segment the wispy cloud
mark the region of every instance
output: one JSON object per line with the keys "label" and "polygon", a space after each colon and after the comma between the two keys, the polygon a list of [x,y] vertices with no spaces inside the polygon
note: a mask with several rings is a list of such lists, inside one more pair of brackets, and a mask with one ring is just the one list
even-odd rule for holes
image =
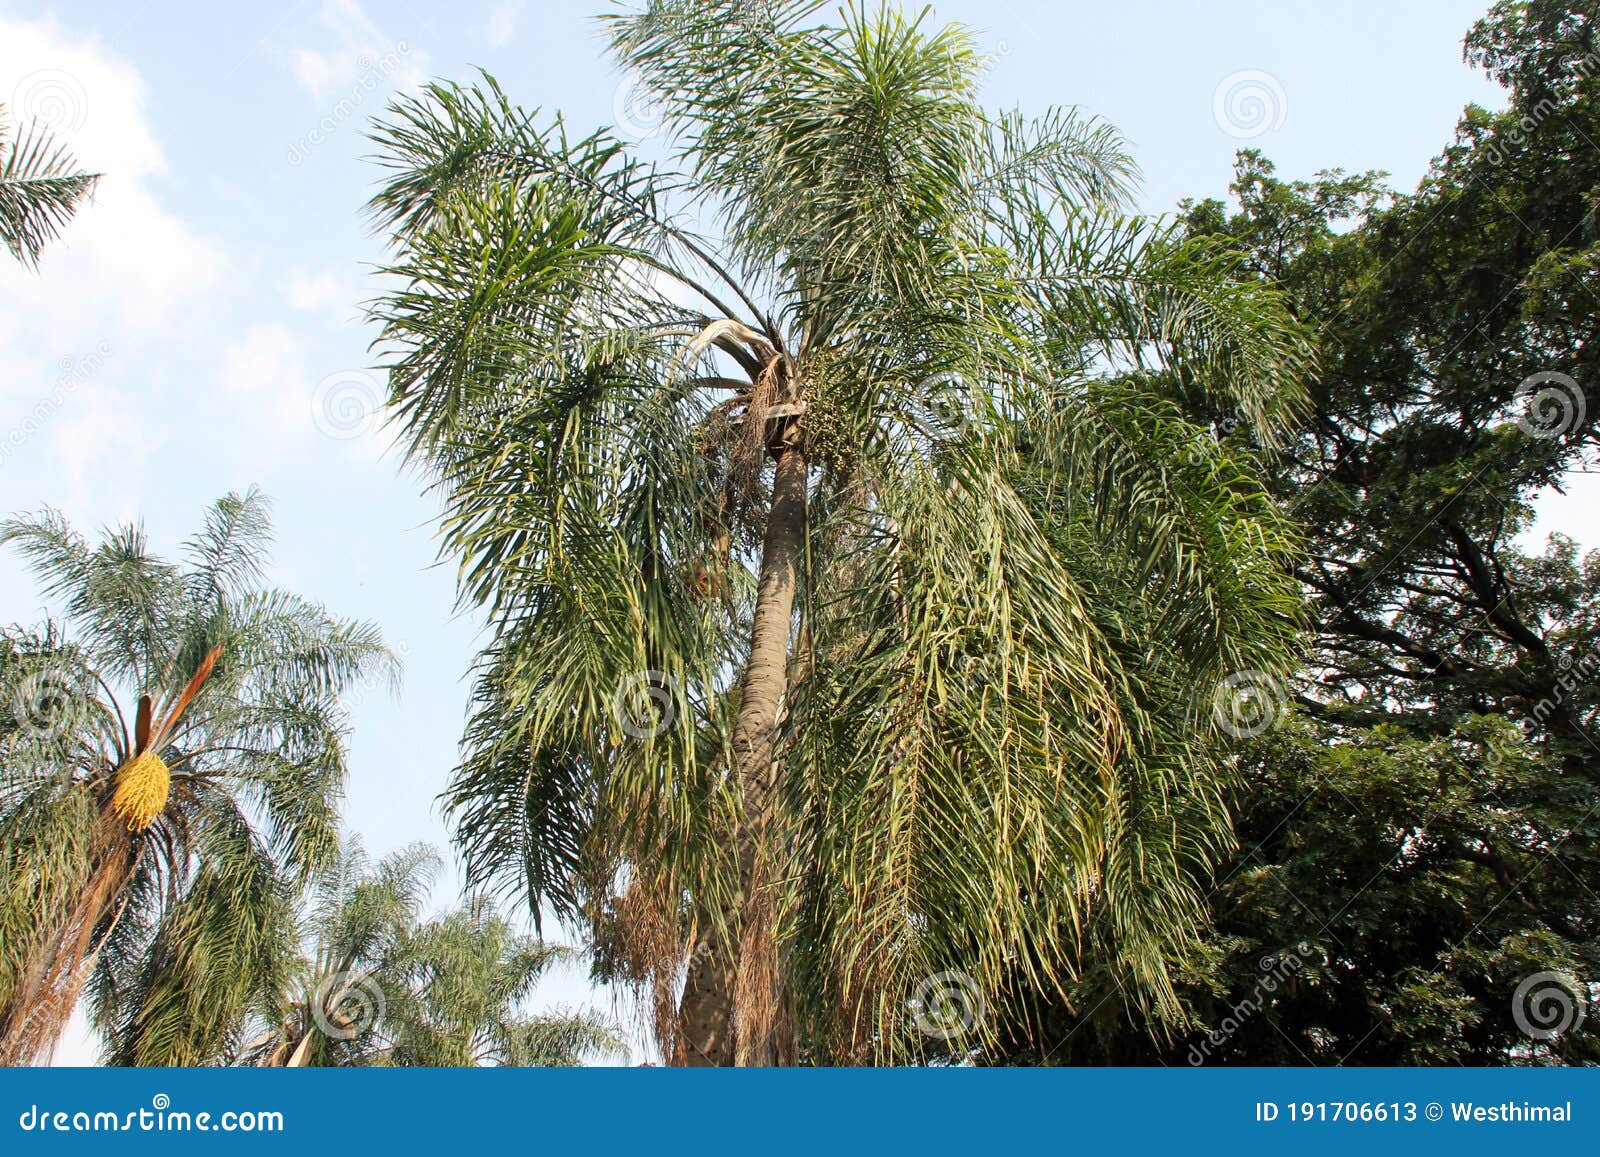
{"label": "wispy cloud", "polygon": [[290,49],[290,67],[297,80],[313,99],[323,105],[347,95],[351,88],[378,69],[383,62],[398,57],[403,59],[400,67],[385,77],[398,87],[410,87],[423,79],[426,56],[399,39],[386,34],[356,0],[324,0],[318,15],[319,43]]}
{"label": "wispy cloud", "polygon": [[509,43],[515,34],[516,24],[521,8],[520,0],[503,0],[491,7],[486,24],[486,37],[491,47],[499,48]]}

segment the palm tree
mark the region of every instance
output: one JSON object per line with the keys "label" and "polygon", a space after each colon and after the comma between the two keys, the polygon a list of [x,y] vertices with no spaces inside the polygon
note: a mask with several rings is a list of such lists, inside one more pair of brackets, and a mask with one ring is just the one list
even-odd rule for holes
{"label": "palm tree", "polygon": [[292,944],[292,897],[337,852],[337,805],[346,775],[342,694],[372,676],[396,678],[396,663],[370,624],[337,620],[315,603],[260,585],[270,531],[266,500],[254,491],[218,500],[178,565],[151,554],[142,526],[116,527],[92,547],[54,511],[0,522],[0,542],[17,546],[65,616],[41,631],[6,631],[0,685],[12,710],[0,756],[0,1060],[18,1064],[48,1053],[85,985],[96,1025],[115,1030],[118,1056],[133,1063],[197,1064],[215,1055],[246,1004],[271,989]]}
{"label": "palm tree", "polygon": [[544,944],[535,937],[518,934],[481,895],[461,908],[415,927],[397,946],[393,972],[401,980],[387,1004],[389,1043],[382,1057],[386,1063],[413,1066],[572,1066],[589,1057],[626,1057],[627,1050],[615,1030],[595,1014],[562,1011],[529,1015],[522,1007],[539,977],[553,964],[570,956],[570,949]]}
{"label": "palm tree", "polygon": [[351,836],[344,842],[337,861],[313,882],[300,924],[297,959],[279,972],[285,987],[266,996],[236,1036],[240,1044],[225,1057],[229,1062],[271,1067],[291,1067],[368,1064],[382,1052],[381,1017],[396,947],[416,923],[439,861],[432,849],[420,844],[405,847],[373,865],[359,840]]}
{"label": "palm tree", "polygon": [[528,1015],[520,1007],[534,981],[567,951],[518,935],[481,899],[462,910],[425,922],[418,919],[438,857],[430,849],[417,844],[388,856],[374,868],[358,841],[349,840],[337,865],[318,880],[301,929],[305,955],[287,972],[289,986],[258,1010],[229,1061],[262,1066],[427,1065],[573,1065],[587,1056],[625,1053],[615,1031],[593,1016],[577,1014]]}
{"label": "palm tree", "polygon": [[0,241],[22,264],[35,268],[44,245],[57,236],[95,186],[100,175],[82,172],[65,146],[57,143],[47,129],[35,123],[16,131],[11,128],[4,105],[0,103]]}
{"label": "palm tree", "polygon": [[[488,76],[479,87],[437,84],[394,105],[374,133],[387,177],[371,208],[393,242],[392,287],[377,305],[397,425],[444,495],[443,549],[459,561],[463,600],[487,607],[494,637],[480,664],[462,765],[446,796],[474,884],[501,884],[589,930],[602,971],[649,993],[665,1054],[682,1064],[890,1060],[984,1041],[981,1014],[948,1037],[915,1031],[923,988],[957,974],[975,1004],[1009,986],[1062,991],[1090,942],[1130,1003],[1177,1017],[1170,968],[1190,943],[1203,906],[1194,881],[1228,838],[1212,706],[1218,682],[1241,671],[1271,679],[1288,668],[1298,603],[1283,566],[1291,542],[1255,479],[1255,457],[1278,446],[1299,402],[1307,345],[1271,290],[1231,276],[1226,258],[1123,211],[1134,169],[1112,129],[1071,112],[990,114],[975,97],[983,65],[967,32],[887,9],[823,23],[813,0],[659,2],[608,19],[614,53],[661,108],[682,169],[647,166],[612,135],[570,136],[561,119],[522,112]],[[1239,421],[1227,442],[1184,421],[1173,397]]]}

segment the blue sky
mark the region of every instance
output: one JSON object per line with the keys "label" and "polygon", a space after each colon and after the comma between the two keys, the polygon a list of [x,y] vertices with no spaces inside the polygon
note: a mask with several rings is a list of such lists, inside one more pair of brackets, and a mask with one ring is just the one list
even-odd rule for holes
{"label": "blue sky", "polygon": [[[257,484],[275,499],[278,546],[271,580],[348,615],[375,619],[406,663],[398,699],[375,686],[357,699],[347,822],[379,854],[416,839],[447,844],[434,801],[454,762],[478,622],[454,613],[452,571],[433,565],[432,505],[390,452],[372,414],[380,393],[359,304],[376,289],[366,267],[381,251],[359,214],[374,179],[361,134],[396,89],[487,67],[522,104],[562,110],[580,128],[621,121],[647,154],[663,148],[620,74],[603,56],[592,3],[460,0],[449,5],[318,0],[230,5],[114,2],[0,3],[0,101],[50,121],[87,167],[106,173],[100,192],[34,274],[0,261],[0,512],[58,506],[82,529],[142,516],[157,544],[174,550],[217,494]],[[1260,147],[1292,178],[1330,167],[1389,169],[1400,187],[1414,186],[1468,101],[1499,105],[1500,92],[1461,63],[1460,38],[1487,0],[1309,5],[1230,3],[1226,7],[1143,0],[1106,4],[966,0],[937,5],[938,17],[970,24],[995,60],[987,89],[994,105],[1076,104],[1123,129],[1144,172],[1143,208],[1167,212],[1184,196],[1224,195],[1236,147]],[[0,618],[36,623],[47,610],[15,559],[0,555]],[[1580,495],[1545,506],[1545,525],[1595,541]],[[555,977],[540,994],[553,1002],[592,999],[580,976]],[[64,1061],[91,1057],[81,1033],[62,1052]],[[453,875],[436,898],[452,899]]]}

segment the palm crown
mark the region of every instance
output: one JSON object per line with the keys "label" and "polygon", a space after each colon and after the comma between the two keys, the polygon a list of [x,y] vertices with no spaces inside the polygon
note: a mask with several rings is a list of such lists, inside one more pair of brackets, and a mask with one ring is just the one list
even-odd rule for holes
{"label": "palm crown", "polygon": [[422,844],[403,848],[373,865],[358,840],[348,839],[337,863],[316,880],[301,923],[301,954],[284,974],[285,984],[255,1009],[239,1036],[243,1044],[229,1053],[234,1062],[267,1066],[346,1065],[470,1066],[483,1064],[576,1065],[587,1056],[625,1054],[615,1030],[588,1013],[529,1014],[523,1006],[537,979],[566,952],[515,932],[481,896],[460,909],[424,921],[420,915],[438,858]]}
{"label": "palm crown", "polygon": [[[1133,168],[1110,128],[1072,113],[990,115],[975,98],[982,64],[967,33],[887,10],[820,23],[816,2],[658,3],[608,22],[615,54],[661,102],[682,170],[646,166],[606,132],[573,140],[560,119],[521,112],[488,77],[479,88],[436,85],[397,104],[375,134],[389,175],[372,208],[394,235],[396,285],[379,303],[397,421],[446,494],[445,548],[460,561],[463,596],[489,606],[496,639],[483,658],[461,770],[446,797],[476,880],[498,880],[590,928],[604,969],[653,993],[664,1048],[687,1063],[897,1057],[926,1048],[905,1013],[921,979],[957,969],[994,1000],[1020,980],[1059,988],[1089,976],[1085,947],[1114,988],[1175,1015],[1168,970],[1200,912],[1192,880],[1227,839],[1211,744],[1210,688],[1230,671],[1285,669],[1295,632],[1296,598],[1281,565],[1292,544],[1255,479],[1251,445],[1270,451],[1294,415],[1306,347],[1276,298],[1207,249],[1121,211]],[[1183,420],[1179,401],[1245,420],[1229,445]],[[981,1017],[951,1039],[982,1041]]]}

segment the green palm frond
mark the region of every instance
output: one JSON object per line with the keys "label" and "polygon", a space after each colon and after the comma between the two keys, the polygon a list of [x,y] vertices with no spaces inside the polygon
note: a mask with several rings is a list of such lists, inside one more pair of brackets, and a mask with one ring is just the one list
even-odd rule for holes
{"label": "green palm frond", "polygon": [[47,128],[36,123],[15,130],[8,122],[4,105],[0,105],[0,241],[20,263],[34,269],[45,245],[58,236],[96,186],[100,175],[82,172],[66,146],[56,141]]}
{"label": "green palm frond", "polygon": [[387,1063],[432,1066],[516,1065],[566,1066],[578,1064],[588,1057],[625,1057],[627,1052],[613,1026],[592,1014],[560,1012],[535,1016],[522,1010],[538,978],[568,951],[515,933],[486,900],[476,899],[463,908],[417,926],[396,949],[395,974],[406,981],[389,1004],[391,1043],[386,1054]]}

